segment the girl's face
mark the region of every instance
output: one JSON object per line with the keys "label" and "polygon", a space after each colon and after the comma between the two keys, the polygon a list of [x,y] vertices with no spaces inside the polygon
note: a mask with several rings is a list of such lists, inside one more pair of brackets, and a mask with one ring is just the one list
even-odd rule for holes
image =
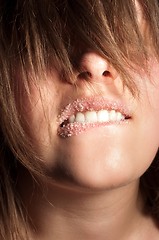
{"label": "girl's face", "polygon": [[[155,58],[149,61],[149,74],[133,72],[131,73],[141,95],[137,98],[132,97],[128,90],[124,90],[120,76],[106,61],[94,52],[89,52],[84,55],[81,63],[85,69],[91,73],[91,88],[86,84],[84,79],[77,79],[78,88],[76,90],[73,85],[60,81],[58,71],[54,70],[47,76],[47,80],[39,79],[39,87],[32,86],[32,94],[31,103],[24,101],[25,111],[25,118],[29,124],[29,131],[37,151],[42,158],[49,175],[50,175],[62,184],[70,184],[93,188],[110,188],[126,184],[140,177],[150,165],[158,149],[159,139],[159,81],[158,77],[159,73],[159,65]],[[107,74],[102,74],[106,71],[110,72]],[[68,121],[74,121],[70,125]]]}
{"label": "girl's face", "polygon": [[[158,149],[159,139],[159,64],[153,55],[149,60],[147,73],[141,71],[142,63],[138,71],[129,70],[132,77],[140,93],[139,97],[133,97],[129,90],[123,87],[123,82],[118,72],[103,58],[93,51],[90,50],[85,52],[80,60],[79,65],[83,70],[82,74],[77,75],[76,86],[60,80],[60,72],[56,69],[49,71],[46,79],[39,79],[38,87],[32,84],[31,89],[31,102],[24,100],[25,109],[23,114],[28,124],[28,129],[33,143],[44,164],[49,176],[61,186],[74,188],[81,187],[95,189],[110,189],[125,185],[139,178],[146,170],[150,165],[154,158]],[[88,83],[85,77],[85,73],[89,73],[90,79]]]}

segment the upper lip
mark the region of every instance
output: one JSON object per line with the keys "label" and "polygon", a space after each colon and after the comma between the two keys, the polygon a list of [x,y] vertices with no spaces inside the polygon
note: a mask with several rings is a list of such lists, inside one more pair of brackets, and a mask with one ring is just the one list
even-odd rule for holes
{"label": "upper lip", "polygon": [[118,100],[111,100],[105,97],[101,96],[96,96],[92,97],[89,97],[79,98],[73,101],[68,104],[61,110],[59,115],[58,116],[58,124],[60,125],[72,115],[77,113],[78,112],[94,111],[105,110],[103,109],[110,110],[115,110],[121,112],[126,118],[130,118],[130,111],[129,109],[122,101]]}

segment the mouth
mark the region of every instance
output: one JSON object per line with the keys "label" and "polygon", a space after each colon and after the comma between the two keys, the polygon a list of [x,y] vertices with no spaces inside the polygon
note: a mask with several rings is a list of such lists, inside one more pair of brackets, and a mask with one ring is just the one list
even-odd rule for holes
{"label": "mouth", "polygon": [[127,121],[131,118],[130,113],[124,104],[120,102],[114,101],[109,101],[103,97],[91,97],[89,98],[85,98],[77,99],[71,103],[67,105],[64,109],[62,109],[57,121],[59,126],[58,129],[58,135],[64,138],[65,138],[78,135],[92,128],[114,124],[120,124],[124,122],[129,122]]}

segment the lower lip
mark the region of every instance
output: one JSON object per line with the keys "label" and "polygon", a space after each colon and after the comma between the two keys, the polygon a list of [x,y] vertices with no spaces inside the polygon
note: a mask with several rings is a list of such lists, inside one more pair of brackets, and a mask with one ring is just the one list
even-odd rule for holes
{"label": "lower lip", "polygon": [[72,136],[76,136],[81,134],[91,129],[99,127],[103,127],[113,125],[117,125],[126,124],[131,120],[129,119],[125,119],[127,120],[123,120],[118,122],[111,122],[95,123],[72,123],[68,124],[65,126],[59,128],[58,131],[58,135],[63,138],[67,138]]}

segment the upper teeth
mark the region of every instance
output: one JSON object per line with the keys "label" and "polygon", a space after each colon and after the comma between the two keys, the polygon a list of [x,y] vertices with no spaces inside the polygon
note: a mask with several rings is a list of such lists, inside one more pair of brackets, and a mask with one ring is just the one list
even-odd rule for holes
{"label": "upper teeth", "polygon": [[77,122],[80,123],[89,123],[102,122],[119,121],[124,120],[125,118],[125,116],[121,113],[117,111],[113,110],[107,111],[109,110],[101,110],[97,112],[95,111],[80,112],[77,112],[76,115],[73,115],[69,117],[68,122],[71,123]]}

